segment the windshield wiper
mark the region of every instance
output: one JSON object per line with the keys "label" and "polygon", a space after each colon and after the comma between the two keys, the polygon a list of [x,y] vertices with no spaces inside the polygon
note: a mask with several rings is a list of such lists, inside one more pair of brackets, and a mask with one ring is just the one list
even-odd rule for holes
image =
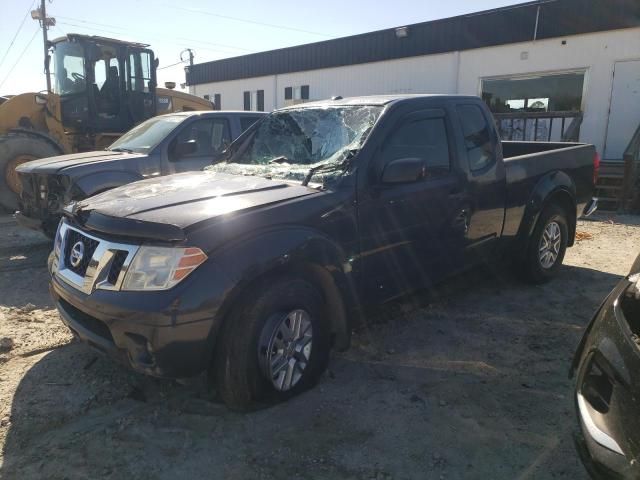
{"label": "windshield wiper", "polygon": [[289,163],[289,159],[285,156],[279,156],[272,159],[267,162],[268,164],[281,163]]}
{"label": "windshield wiper", "polygon": [[346,168],[350,163],[350,161],[355,155],[358,151],[358,149],[349,149],[346,153],[345,157],[341,162],[337,163],[332,162],[327,164],[322,164],[317,166],[310,169],[302,182],[302,186],[307,186],[311,179],[317,173],[333,171],[340,168]]}
{"label": "windshield wiper", "polygon": [[132,153],[136,153],[131,149],[130,149],[122,147],[115,147],[117,148],[109,149],[109,151],[119,152]]}

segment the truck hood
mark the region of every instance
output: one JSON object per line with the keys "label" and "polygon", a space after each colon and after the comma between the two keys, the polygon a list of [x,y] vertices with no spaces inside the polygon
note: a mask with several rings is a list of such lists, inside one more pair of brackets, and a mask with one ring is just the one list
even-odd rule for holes
{"label": "truck hood", "polygon": [[39,159],[22,164],[16,170],[21,173],[36,174],[54,174],[71,167],[102,162],[126,161],[135,158],[142,158],[147,156],[145,154],[107,151],[94,151],[88,152],[64,155]]}
{"label": "truck hood", "polygon": [[222,216],[317,193],[317,190],[294,183],[253,176],[242,176],[216,172],[200,171],[183,173],[149,179],[122,186],[79,202],[71,207],[70,213],[87,228],[111,234],[175,241],[186,239],[184,229],[198,223]]}

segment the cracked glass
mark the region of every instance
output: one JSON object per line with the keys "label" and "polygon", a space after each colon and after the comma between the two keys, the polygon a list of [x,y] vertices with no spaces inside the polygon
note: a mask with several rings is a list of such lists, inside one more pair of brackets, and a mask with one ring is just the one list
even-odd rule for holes
{"label": "cracked glass", "polygon": [[230,147],[227,159],[206,168],[209,171],[242,175],[252,175],[309,182],[324,184],[328,178],[343,173],[346,169],[348,160],[359,150],[379,116],[383,106],[361,106],[311,107],[295,109],[289,109],[273,113],[257,124],[246,136],[242,137]]}

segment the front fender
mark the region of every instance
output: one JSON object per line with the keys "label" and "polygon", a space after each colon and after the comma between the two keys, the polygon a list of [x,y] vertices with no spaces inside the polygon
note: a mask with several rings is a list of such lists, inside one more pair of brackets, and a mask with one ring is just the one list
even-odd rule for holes
{"label": "front fender", "polygon": [[321,232],[308,227],[286,227],[261,232],[213,251],[210,256],[232,279],[234,286],[225,298],[220,313],[224,316],[240,296],[271,275],[288,274],[300,275],[308,279],[322,291],[338,349],[348,348],[351,329],[348,312],[352,312],[357,306],[357,295],[351,262],[343,248]]}
{"label": "front fender", "polygon": [[[562,203],[562,205],[570,205],[574,214],[576,207],[575,201],[576,189],[575,184],[569,175],[561,171],[554,171],[546,174],[540,178],[531,193],[528,199],[518,233],[518,239],[525,242],[533,233],[540,215],[546,206],[555,200]],[[569,226],[572,231],[576,228],[573,224],[576,218],[570,215],[569,222]]]}

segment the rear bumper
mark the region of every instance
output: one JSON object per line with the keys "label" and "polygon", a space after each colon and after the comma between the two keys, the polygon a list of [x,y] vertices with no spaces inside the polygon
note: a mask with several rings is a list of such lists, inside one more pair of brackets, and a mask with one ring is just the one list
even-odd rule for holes
{"label": "rear bumper", "polygon": [[594,197],[587,203],[587,204],[584,208],[582,214],[584,217],[588,217],[596,211],[598,207],[598,198]]}

